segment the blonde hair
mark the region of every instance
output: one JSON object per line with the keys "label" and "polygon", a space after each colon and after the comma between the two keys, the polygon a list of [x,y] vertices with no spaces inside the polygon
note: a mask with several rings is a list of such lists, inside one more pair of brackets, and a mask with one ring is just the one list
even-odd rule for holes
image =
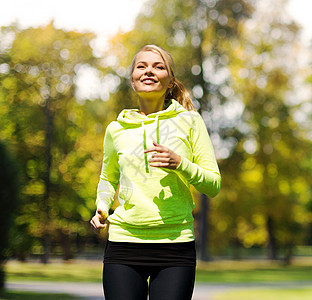
{"label": "blonde hair", "polygon": [[134,70],[135,63],[137,56],[140,52],[149,51],[155,52],[159,54],[162,58],[165,64],[167,70],[172,81],[172,83],[167,90],[165,98],[165,104],[172,99],[174,99],[182,105],[186,109],[190,111],[196,111],[196,110],[193,104],[190,96],[187,90],[183,84],[175,77],[174,72],[174,63],[172,58],[168,51],[158,46],[154,45],[145,45],[136,53],[134,57],[131,66],[130,71],[131,77]]}

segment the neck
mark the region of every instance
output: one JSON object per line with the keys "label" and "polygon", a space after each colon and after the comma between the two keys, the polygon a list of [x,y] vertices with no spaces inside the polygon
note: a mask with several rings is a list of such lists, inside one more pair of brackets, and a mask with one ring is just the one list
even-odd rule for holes
{"label": "neck", "polygon": [[162,98],[158,99],[152,98],[154,99],[145,99],[139,98],[140,109],[140,113],[147,115],[153,113],[163,110],[164,104],[164,99]]}

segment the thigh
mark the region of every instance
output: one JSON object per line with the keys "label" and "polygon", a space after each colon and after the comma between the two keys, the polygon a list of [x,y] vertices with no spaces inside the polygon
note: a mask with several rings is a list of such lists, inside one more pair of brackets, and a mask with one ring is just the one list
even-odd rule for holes
{"label": "thigh", "polygon": [[107,300],[147,300],[147,289],[148,291],[147,276],[143,269],[121,264],[116,264],[111,263],[107,264],[104,264],[103,271],[103,286],[105,298]]}
{"label": "thigh", "polygon": [[195,275],[195,267],[166,267],[158,270],[152,273],[150,280],[150,285],[149,292],[150,300],[191,300],[193,292],[194,287]]}

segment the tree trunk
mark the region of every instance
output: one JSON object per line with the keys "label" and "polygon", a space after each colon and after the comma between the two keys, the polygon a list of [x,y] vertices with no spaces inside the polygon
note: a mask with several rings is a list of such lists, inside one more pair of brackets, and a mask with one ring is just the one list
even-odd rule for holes
{"label": "tree trunk", "polygon": [[209,229],[208,225],[209,205],[209,199],[205,194],[201,194],[201,209],[200,213],[199,236],[199,258],[203,261],[208,261],[209,259],[208,246],[208,229]]}
{"label": "tree trunk", "polygon": [[45,175],[44,177],[45,189],[45,193],[43,197],[43,212],[42,210],[43,218],[43,222],[44,230],[42,240],[43,238],[43,245],[44,253],[42,257],[42,263],[48,263],[50,256],[50,239],[49,228],[50,216],[49,201],[51,184],[50,177],[51,168],[52,160],[52,156],[51,152],[53,131],[53,113],[50,107],[52,99],[49,97],[46,101],[46,105],[44,111],[46,118],[46,132],[45,136],[46,146],[46,162],[47,162]]}
{"label": "tree trunk", "polygon": [[0,262],[0,292],[4,289],[5,285],[5,273],[4,269],[3,262]]}
{"label": "tree trunk", "polygon": [[267,228],[269,240],[268,247],[268,258],[272,260],[277,260],[278,258],[277,252],[277,248],[275,236],[274,229],[274,224],[273,220],[271,216],[267,216]]}
{"label": "tree trunk", "polygon": [[286,265],[290,265],[292,261],[293,253],[293,247],[294,247],[292,243],[291,243],[287,245],[285,249],[285,255],[283,259],[283,263]]}
{"label": "tree trunk", "polygon": [[63,258],[65,261],[73,258],[73,255],[71,249],[71,244],[72,246],[71,240],[69,235],[65,233],[60,229],[59,232],[60,240],[63,251]]}

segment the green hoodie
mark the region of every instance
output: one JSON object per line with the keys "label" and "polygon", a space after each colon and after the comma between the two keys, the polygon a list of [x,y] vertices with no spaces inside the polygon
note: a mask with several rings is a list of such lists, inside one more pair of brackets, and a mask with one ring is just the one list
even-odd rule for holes
{"label": "green hoodie", "polygon": [[[171,100],[170,105],[164,110],[144,116],[135,109],[123,110],[119,115],[116,121],[111,122],[107,127],[104,139],[104,154],[101,174],[98,186],[96,203],[99,208],[108,211],[113,203],[115,193],[119,184],[118,197],[120,204],[114,212],[108,219],[110,223],[109,234],[109,241],[130,242],[186,242],[194,240],[193,219],[192,212],[194,204],[190,190],[190,183],[199,191],[213,198],[220,191],[221,178],[210,139],[202,118],[197,112],[188,111],[175,100]],[[164,168],[150,167],[148,161],[152,153],[144,153],[145,149],[153,147],[153,141],[167,147],[181,156],[181,164],[174,170]]]}

